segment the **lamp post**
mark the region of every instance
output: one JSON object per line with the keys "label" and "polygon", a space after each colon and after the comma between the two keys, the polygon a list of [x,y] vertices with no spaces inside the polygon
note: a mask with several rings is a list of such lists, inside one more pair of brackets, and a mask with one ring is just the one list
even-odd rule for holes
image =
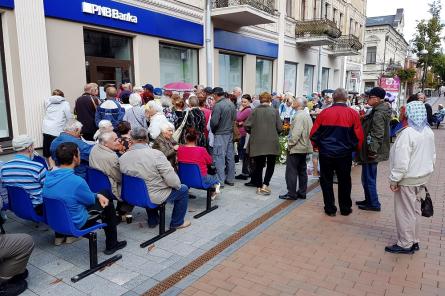
{"label": "lamp post", "polygon": [[425,44],[421,42],[416,42],[419,43],[423,46],[423,48],[420,52],[419,50],[419,55],[424,56],[424,66],[422,78],[422,92],[424,91],[425,85],[426,76],[427,68],[427,56],[428,52],[425,48]]}

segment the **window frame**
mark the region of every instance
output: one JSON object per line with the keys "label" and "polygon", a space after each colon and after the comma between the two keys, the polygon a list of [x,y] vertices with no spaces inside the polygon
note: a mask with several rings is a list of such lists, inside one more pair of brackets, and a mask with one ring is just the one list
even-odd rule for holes
{"label": "window frame", "polygon": [[[197,62],[196,60],[197,66],[197,81],[196,85],[199,85],[200,83],[200,67],[199,48],[197,47],[188,46],[180,45],[173,43],[172,43],[161,41],[160,40],[158,45],[159,47],[159,67],[160,65],[159,72],[159,79],[161,79],[161,74],[160,72],[162,68],[161,65],[160,51],[161,45],[167,46],[180,48],[187,49],[195,50],[197,54]],[[191,83],[195,84],[192,82],[191,82]],[[162,84],[161,87],[163,86]]]}
{"label": "window frame", "polygon": [[[366,64],[376,64],[377,62],[377,46],[368,46],[366,49]],[[376,49],[372,52],[370,52],[370,48]],[[373,56],[371,55],[371,58],[369,58],[368,58],[371,53]],[[372,60],[372,56],[373,58]]]}
{"label": "window frame", "polygon": [[[269,58],[261,56],[256,56],[256,61],[255,65],[257,65],[258,60],[266,60],[271,62],[271,87],[269,93],[272,93],[273,91],[274,73],[274,59]],[[255,79],[255,93],[256,93],[257,85],[256,76]],[[255,77],[257,72],[257,68],[255,68]],[[255,94],[258,95],[260,95],[259,94]]]}
{"label": "window frame", "polygon": [[7,137],[0,138],[0,143],[10,144],[12,140],[13,136],[13,132],[12,123],[10,103],[9,89],[7,79],[6,63],[4,43],[3,32],[2,19],[3,17],[1,13],[0,16],[0,57],[2,65],[2,69],[1,69],[3,77],[3,85],[5,97],[6,117],[7,117],[8,131],[9,136]]}
{"label": "window frame", "polygon": [[[292,92],[295,97],[297,93],[298,71],[298,66],[299,64],[297,62],[285,61],[285,68],[287,63],[289,65],[295,66],[295,80],[294,82],[295,86],[293,92]],[[284,78],[283,87],[283,91],[286,92],[285,88],[286,76],[286,72],[284,72]]]}
{"label": "window frame", "polygon": [[[220,71],[219,62],[219,55],[230,55],[235,56],[241,58],[241,85],[237,85],[243,89],[244,75],[244,55],[237,53],[230,52],[226,51],[221,51],[221,49],[218,53],[218,72]],[[218,79],[221,80],[221,77]],[[220,76],[219,74],[221,73],[218,73],[219,76]],[[225,90],[228,91],[230,90]]]}

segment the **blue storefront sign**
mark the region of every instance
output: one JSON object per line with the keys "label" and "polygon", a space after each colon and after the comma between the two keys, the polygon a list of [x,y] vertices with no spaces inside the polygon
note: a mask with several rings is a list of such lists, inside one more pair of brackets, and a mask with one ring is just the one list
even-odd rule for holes
{"label": "blue storefront sign", "polygon": [[237,33],[231,32],[215,29],[214,34],[214,47],[216,48],[239,52],[260,56],[272,58],[278,58],[278,44],[273,43],[260,40]]}
{"label": "blue storefront sign", "polygon": [[13,9],[14,7],[14,0],[0,0],[0,7],[3,8]]}
{"label": "blue storefront sign", "polygon": [[148,10],[108,0],[91,0],[87,1],[79,0],[71,0],[67,1],[55,0],[44,0],[45,14],[48,17],[63,19],[88,24],[108,27],[126,31],[179,41],[199,45],[203,45],[203,25]]}

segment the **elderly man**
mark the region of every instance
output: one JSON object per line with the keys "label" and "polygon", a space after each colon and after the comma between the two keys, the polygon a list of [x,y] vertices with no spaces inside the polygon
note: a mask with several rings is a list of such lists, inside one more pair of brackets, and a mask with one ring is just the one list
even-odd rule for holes
{"label": "elderly man", "polygon": [[216,167],[217,173],[220,184],[226,184],[230,186],[234,186],[235,170],[233,137],[233,128],[236,117],[236,110],[234,104],[229,99],[225,97],[225,91],[220,87],[215,87],[213,90],[214,98],[216,102],[214,106],[210,121],[210,128],[214,136],[213,147],[213,159]]}
{"label": "elderly man", "polygon": [[[309,135],[313,125],[310,115],[304,111],[306,104],[306,99],[300,97],[292,100],[292,105],[296,113],[291,123],[291,127],[289,132],[288,145],[289,154],[287,159],[285,176],[287,185],[287,194],[279,196],[280,199],[296,200],[297,198],[306,199],[307,184],[308,180],[306,158],[308,154],[312,152],[312,146],[309,137]],[[297,190],[297,179],[299,189]]]}
{"label": "elderly man", "polygon": [[377,169],[378,163],[389,159],[390,145],[390,131],[391,109],[384,101],[386,94],[385,90],[379,87],[374,87],[368,94],[368,98],[367,103],[372,109],[369,113],[365,115],[362,121],[362,126],[364,133],[364,138],[367,140],[363,142],[363,146],[358,156],[359,163],[362,165],[362,185],[364,190],[365,200],[356,202],[358,209],[370,211],[381,211],[381,205],[378,198],[377,187]]}
{"label": "elderly man", "polygon": [[347,216],[352,212],[351,189],[351,176],[352,156],[353,150],[360,150],[363,143],[363,132],[358,113],[353,109],[346,105],[348,95],[346,90],[339,88],[334,92],[333,96],[334,104],[330,107],[322,111],[317,117],[310,134],[314,149],[319,151],[320,171],[320,182],[323,194],[325,213],[329,216],[335,216],[337,211],[333,188],[333,176],[335,171],[338,178],[338,197],[341,214]]}
{"label": "elderly man", "polygon": [[97,108],[95,116],[95,122],[97,126],[101,120],[110,120],[112,123],[114,128],[116,128],[118,124],[122,121],[125,114],[125,109],[121,107],[120,103],[118,102],[116,97],[117,95],[117,88],[113,85],[106,85],[105,88],[106,96],[106,100]]}
{"label": "elderly man", "polygon": [[237,109],[239,109],[241,105],[241,101],[243,93],[243,92],[241,88],[242,87],[235,87],[232,92],[232,93],[237,99],[236,105],[237,103]]}
{"label": "elderly man", "polygon": [[89,156],[89,166],[101,171],[108,176],[112,189],[112,194],[118,199],[117,210],[120,216],[123,218],[127,212],[131,212],[132,207],[127,204],[120,199],[121,183],[121,175],[117,153],[121,150],[122,146],[115,132],[106,132],[100,134],[98,138],[98,143],[93,147]]}
{"label": "elderly man", "polygon": [[[184,220],[188,205],[188,187],[182,184],[170,163],[162,152],[149,147],[146,129],[137,127],[130,132],[131,139],[133,144],[130,149],[119,159],[120,169],[123,174],[140,178],[145,181],[149,194],[152,203],[161,204],[167,201],[174,204],[170,226],[170,228],[184,228],[190,226],[192,222]],[[147,211],[149,227],[154,228],[158,223],[157,212]]]}
{"label": "elderly man", "polygon": [[84,94],[77,99],[75,103],[74,113],[77,117],[77,120],[83,124],[82,131],[83,138],[89,141],[94,141],[93,137],[97,129],[95,121],[95,116],[96,110],[100,103],[98,97],[98,85],[95,83],[90,83],[84,86]]}
{"label": "elderly man", "polygon": [[62,143],[71,142],[75,143],[79,148],[80,152],[81,164],[75,168],[75,174],[84,178],[85,178],[86,174],[86,169],[88,165],[89,157],[93,145],[90,145],[81,140],[81,135],[82,125],[78,120],[72,119],[67,122],[63,132],[53,141],[50,147],[51,155],[52,158],[58,166],[58,162],[56,154],[57,147]]}
{"label": "elderly man", "polygon": [[32,161],[34,154],[34,140],[27,135],[20,135],[13,138],[12,145],[16,154],[14,158],[3,165],[0,170],[0,179],[4,187],[12,186],[22,188],[28,193],[37,214],[43,215],[43,209],[42,190],[46,174],[46,170],[42,164]]}

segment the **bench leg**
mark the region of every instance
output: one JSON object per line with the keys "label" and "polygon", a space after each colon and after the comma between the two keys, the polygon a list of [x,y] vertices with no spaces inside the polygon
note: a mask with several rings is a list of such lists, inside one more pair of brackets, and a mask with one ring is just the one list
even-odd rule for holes
{"label": "bench leg", "polygon": [[216,205],[212,207],[211,202],[212,202],[211,197],[213,191],[211,188],[207,190],[206,208],[206,210],[195,215],[194,218],[197,219],[213,211],[219,207]]}
{"label": "bench leg", "polygon": [[71,278],[71,281],[75,283],[88,276],[114,263],[122,258],[122,254],[118,254],[98,264],[97,247],[97,234],[94,232],[88,234],[89,244],[90,269],[87,270]]}
{"label": "bench leg", "polygon": [[159,206],[159,213],[160,217],[159,226],[159,235],[158,235],[151,239],[140,244],[140,248],[144,248],[163,238],[172,233],[177,229],[171,228],[166,231],[165,228],[165,203],[164,203]]}

